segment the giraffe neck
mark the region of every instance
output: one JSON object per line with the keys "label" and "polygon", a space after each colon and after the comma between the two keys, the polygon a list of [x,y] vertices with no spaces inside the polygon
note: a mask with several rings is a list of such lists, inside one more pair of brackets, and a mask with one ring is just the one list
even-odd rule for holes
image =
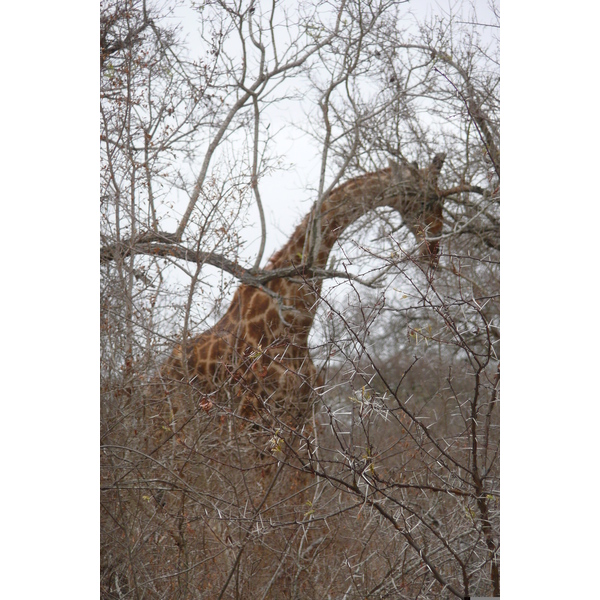
{"label": "giraffe neck", "polygon": [[320,209],[315,205],[311,211],[303,220],[284,247],[273,255],[265,269],[272,270],[299,267],[299,276],[285,279],[280,278],[270,281],[266,286],[279,297],[279,308],[282,319],[292,325],[286,328],[298,345],[306,345],[316,312],[323,280],[316,278],[304,277],[302,267],[317,268],[326,268],[332,248],[346,228],[369,211],[380,206],[393,205],[395,195],[388,192],[393,183],[392,168],[385,169],[350,180],[331,191],[321,204]]}
{"label": "giraffe neck", "polygon": [[[320,206],[316,205],[296,229],[284,247],[274,254],[267,265],[266,270],[298,268],[297,276],[275,278],[266,284],[266,290],[243,285],[236,292],[230,308],[218,327],[228,331],[243,330],[245,337],[253,343],[269,343],[280,338],[290,338],[296,347],[305,347],[318,305],[322,282],[319,278],[307,277],[304,268],[325,268],[332,248],[346,228],[369,211],[382,206],[389,206],[400,212],[407,226],[416,237],[438,236],[442,229],[441,204],[437,195],[437,180],[443,161],[443,155],[438,155],[429,168],[420,170],[414,165],[390,163],[390,167],[355,178],[337,187],[326,196]],[[430,245],[425,238],[425,251],[432,257],[437,253],[437,241]]]}
{"label": "giraffe neck", "polygon": [[319,211],[314,207],[297,228],[285,246],[273,255],[267,266],[267,270],[273,270],[306,265],[317,268],[326,268],[329,255],[333,247],[347,227],[371,210],[381,206],[394,205],[395,195],[388,193],[393,186],[391,167],[382,170],[355,178],[332,190],[322,203]]}

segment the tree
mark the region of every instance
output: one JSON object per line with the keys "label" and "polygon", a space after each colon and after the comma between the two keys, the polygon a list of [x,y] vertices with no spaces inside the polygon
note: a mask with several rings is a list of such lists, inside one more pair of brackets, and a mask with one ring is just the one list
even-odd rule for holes
{"label": "tree", "polygon": [[[410,17],[411,4],[380,0],[290,3],[226,2],[180,3],[114,0],[101,3],[102,272],[101,333],[102,596],[106,598],[456,597],[499,594],[499,81],[496,9],[478,17],[479,5],[460,5],[456,12]],[[387,166],[388,159],[426,166],[439,151],[446,154],[439,180],[444,222],[435,269],[414,255],[414,228],[384,207],[353,223],[330,255],[328,268],[310,273],[310,252],[303,258],[306,277],[319,283],[319,307],[310,338],[311,354],[322,375],[323,387],[314,390],[311,417],[293,428],[282,421],[273,406],[264,405],[270,426],[219,411],[200,401],[193,384],[178,391],[191,412],[174,428],[153,418],[166,397],[155,377],[174,345],[212,326],[227,306],[236,284],[260,286],[273,274],[264,268],[269,234],[266,185],[286,165],[280,144],[293,124],[280,125],[283,110],[292,115],[305,111],[301,128],[315,150],[307,195],[318,207],[336,186],[355,176]],[[250,227],[260,232],[257,244],[247,242]],[[195,24],[186,41],[183,25]]]}

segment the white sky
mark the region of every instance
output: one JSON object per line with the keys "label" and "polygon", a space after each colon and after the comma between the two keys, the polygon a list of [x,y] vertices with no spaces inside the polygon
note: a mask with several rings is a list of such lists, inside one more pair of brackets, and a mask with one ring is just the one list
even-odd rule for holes
{"label": "white sky", "polygon": [[[306,112],[315,108],[309,103],[286,102],[279,108],[270,107],[265,114],[271,125],[271,131],[279,131],[276,139],[271,142],[271,155],[275,150],[288,168],[265,177],[260,182],[260,192],[264,207],[267,226],[267,241],[262,262],[263,267],[270,255],[285,243],[295,227],[309,210],[316,198],[313,191],[318,185],[321,160],[321,147],[295,125],[303,126],[306,120]],[[446,14],[450,11],[456,11],[459,3],[440,0],[419,0],[403,5],[406,12],[406,25],[412,21],[409,10],[418,21],[431,14]],[[243,255],[250,259],[258,251],[260,240],[258,210],[254,209],[250,221],[250,225],[242,234],[246,244]],[[197,35],[198,13],[182,7],[178,13],[192,49]],[[495,20],[489,9],[487,0],[475,0],[478,20],[483,23],[493,23]],[[481,28],[483,34],[491,33],[491,29]]]}

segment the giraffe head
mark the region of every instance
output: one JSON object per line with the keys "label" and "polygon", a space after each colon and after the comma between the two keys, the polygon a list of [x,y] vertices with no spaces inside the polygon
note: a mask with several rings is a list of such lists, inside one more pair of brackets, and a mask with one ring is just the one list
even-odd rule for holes
{"label": "giraffe head", "polygon": [[416,238],[423,243],[422,254],[428,257],[433,265],[437,262],[439,247],[439,238],[443,227],[443,199],[439,194],[437,181],[446,156],[443,152],[436,155],[428,167],[420,169],[417,163],[409,163],[404,160],[400,163],[389,160],[389,173],[391,177],[391,184],[384,193],[384,204],[396,209],[402,215],[403,221]]}

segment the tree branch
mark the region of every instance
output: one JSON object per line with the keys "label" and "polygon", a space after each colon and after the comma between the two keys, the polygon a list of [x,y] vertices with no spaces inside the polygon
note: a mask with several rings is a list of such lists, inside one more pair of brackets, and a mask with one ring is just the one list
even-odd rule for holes
{"label": "tree branch", "polygon": [[267,283],[275,279],[297,277],[302,279],[311,278],[321,279],[338,278],[349,279],[368,287],[376,287],[371,283],[366,281],[345,271],[341,271],[310,267],[304,264],[275,270],[248,269],[220,254],[190,249],[177,243],[163,243],[153,240],[162,239],[174,239],[176,234],[162,234],[145,234],[136,241],[129,240],[121,243],[104,246],[100,252],[100,261],[105,264],[120,258],[137,255],[144,255],[180,259],[200,265],[207,264],[218,268],[234,276],[243,284],[261,288]]}

